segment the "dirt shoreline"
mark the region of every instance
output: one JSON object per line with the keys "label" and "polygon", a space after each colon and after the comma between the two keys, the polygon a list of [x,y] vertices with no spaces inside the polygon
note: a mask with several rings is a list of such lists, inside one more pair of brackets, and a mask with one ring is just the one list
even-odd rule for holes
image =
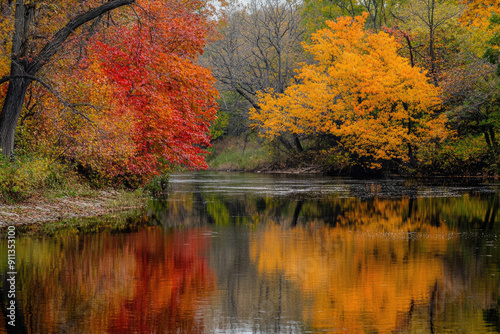
{"label": "dirt shoreline", "polygon": [[66,197],[49,199],[41,197],[36,197],[20,204],[0,204],[0,227],[13,224],[18,225],[34,223],[43,223],[54,222],[68,219],[77,218],[93,217],[110,214],[115,212],[139,208],[143,205],[131,206],[118,206],[114,203],[120,198],[120,192],[109,190],[107,191],[101,191],[94,197]]}

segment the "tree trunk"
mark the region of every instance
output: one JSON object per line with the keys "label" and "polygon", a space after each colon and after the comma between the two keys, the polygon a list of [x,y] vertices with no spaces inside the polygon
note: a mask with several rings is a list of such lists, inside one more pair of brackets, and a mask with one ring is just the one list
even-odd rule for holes
{"label": "tree trunk", "polygon": [[415,67],[414,57],[413,53],[413,47],[411,41],[411,40],[408,34],[404,33],[403,32],[405,39],[406,39],[409,50],[410,61],[411,67]]}
{"label": "tree trunk", "polygon": [[278,138],[280,142],[284,145],[287,150],[290,151],[294,148],[292,146],[281,134]]}
{"label": "tree trunk", "polygon": [[0,117],[0,147],[4,156],[9,157],[13,154],[15,133],[15,132],[18,121],[24,102],[24,97],[31,82],[30,80],[22,78],[19,78],[10,80],[5,100]]}
{"label": "tree trunk", "polygon": [[[411,143],[409,141],[408,143],[408,149],[409,165],[413,167],[416,163],[416,160],[414,155],[414,151]],[[412,131],[412,124],[411,119],[409,119],[408,128],[408,135],[410,135]]]}
{"label": "tree trunk", "polygon": [[498,145],[497,144],[495,136],[495,131],[493,126],[489,125],[488,128],[490,136],[491,144],[494,151],[497,152]]}
{"label": "tree trunk", "polygon": [[301,144],[300,140],[297,134],[293,134],[293,137],[296,148],[298,152],[303,152],[303,148]]}
{"label": "tree trunk", "polygon": [[24,101],[25,94],[31,82],[29,79],[20,77],[26,74],[26,65],[27,43],[29,31],[29,26],[31,22],[34,9],[33,7],[27,7],[23,0],[17,0],[16,2],[14,31],[12,39],[12,43],[10,73],[11,77],[0,117],[0,147],[4,156],[11,157],[14,147],[15,132]]}
{"label": "tree trunk", "polygon": [[429,18],[429,53],[431,64],[431,76],[434,84],[437,88],[438,86],[437,71],[436,67],[436,63],[437,59],[436,60],[435,41],[435,32],[436,26],[434,22],[435,4],[435,0],[432,0],[430,9]]}
{"label": "tree trunk", "polygon": [[485,140],[487,145],[489,149],[492,149],[492,144],[490,138],[488,129],[484,126],[482,128]]}

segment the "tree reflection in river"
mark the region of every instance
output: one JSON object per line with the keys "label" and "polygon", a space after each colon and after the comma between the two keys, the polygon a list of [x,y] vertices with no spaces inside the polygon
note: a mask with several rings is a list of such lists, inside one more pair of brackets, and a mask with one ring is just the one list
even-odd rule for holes
{"label": "tree reflection in river", "polygon": [[132,234],[111,235],[106,233],[96,235],[59,237],[45,240],[23,239],[18,240],[18,294],[23,317],[18,313],[16,328],[25,327],[27,333],[164,333],[169,332],[204,333],[203,318],[196,317],[197,303],[207,298],[215,288],[214,272],[210,269],[205,255],[210,246],[210,239],[204,229],[194,229],[165,234],[155,228]]}
{"label": "tree reflection in river", "polygon": [[[455,270],[446,266],[446,261],[454,254],[446,252],[448,248],[459,249],[459,235],[449,231],[444,224],[438,227],[429,226],[424,235],[414,238],[405,231],[374,232],[369,225],[366,230],[358,227],[355,231],[345,227],[329,228],[312,223],[292,229],[284,229],[277,225],[269,225],[260,233],[252,235],[250,246],[251,258],[261,273],[282,275],[295,284],[309,304],[303,311],[303,318],[311,322],[313,328],[329,331],[339,331],[345,328],[354,333],[370,332],[387,333],[406,331],[416,327],[431,333],[433,328],[442,328],[441,323],[447,316],[445,312],[462,311],[454,318],[456,331],[466,324],[473,327],[471,332],[483,332],[485,324],[470,322],[478,318],[474,308],[485,309],[496,306],[497,301],[498,281],[495,277],[487,277],[481,281],[496,288],[488,289],[465,286]],[[470,284],[491,268],[478,268],[479,262],[466,263],[476,270],[466,272]],[[469,300],[467,310],[461,308],[470,293],[477,296],[476,300]]]}
{"label": "tree reflection in river", "polygon": [[[232,319],[244,319],[258,328],[263,328],[262,317],[252,317],[251,308],[240,305],[238,296],[255,300],[263,300],[251,291],[280,291],[279,296],[267,296],[265,300],[275,308],[262,313],[275,316],[279,308],[283,315],[298,314],[307,328],[323,331],[372,332],[411,332],[428,333],[450,328],[454,331],[479,332],[494,332],[499,326],[499,257],[498,244],[499,218],[498,214],[499,194],[481,194],[465,191],[458,196],[428,197],[412,196],[426,191],[421,189],[396,197],[376,196],[388,191],[376,183],[363,185],[368,195],[363,200],[358,197],[338,197],[331,194],[309,197],[295,194],[280,197],[254,194],[235,196],[202,191],[176,194],[171,197],[159,223],[169,226],[180,221],[191,226],[208,223],[220,226],[254,226],[247,242],[241,240],[236,243],[243,247],[254,271],[251,279],[245,282],[246,273],[238,278],[242,288],[218,275],[219,290],[223,279],[228,300],[226,304]],[[211,260],[216,272],[228,273],[226,256],[213,249],[222,260]],[[240,264],[233,267],[241,270]]]}
{"label": "tree reflection in river", "polygon": [[[190,179],[173,179],[176,191],[166,200],[150,202],[149,215],[153,226],[133,233],[101,233],[85,235],[61,235],[51,238],[19,238],[16,242],[18,273],[19,326],[29,333],[244,333],[301,333],[305,332],[386,333],[500,333],[499,295],[500,287],[500,255],[499,192],[480,191],[476,188],[438,187],[387,181],[348,181],[344,183],[322,178],[299,179],[267,176],[212,175]],[[0,333],[8,333],[5,318],[5,291],[6,253],[0,251]],[[0,249],[6,249],[5,240],[0,240]]]}

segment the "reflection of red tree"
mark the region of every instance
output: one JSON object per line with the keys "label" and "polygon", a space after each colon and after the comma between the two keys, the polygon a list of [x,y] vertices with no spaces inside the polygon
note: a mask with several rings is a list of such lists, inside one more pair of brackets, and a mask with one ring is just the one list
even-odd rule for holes
{"label": "reflection of red tree", "polygon": [[111,317],[108,329],[108,333],[122,333],[126,332],[141,333],[164,333],[168,332],[199,333],[203,332],[203,324],[202,319],[195,319],[196,302],[212,291],[215,285],[215,277],[204,256],[209,246],[209,239],[203,237],[203,230],[197,229],[191,229],[184,231],[178,231],[174,234],[163,235],[156,233],[144,232],[138,239],[138,244],[136,250],[136,258],[137,262],[133,297],[123,302],[118,313]]}

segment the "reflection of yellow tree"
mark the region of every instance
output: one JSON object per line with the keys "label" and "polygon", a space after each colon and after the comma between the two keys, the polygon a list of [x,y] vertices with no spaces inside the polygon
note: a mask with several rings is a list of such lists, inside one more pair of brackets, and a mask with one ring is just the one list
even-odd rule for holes
{"label": "reflection of yellow tree", "polygon": [[[306,296],[312,299],[311,309],[304,309],[304,318],[310,320],[315,328],[329,330],[346,328],[351,332],[361,332],[368,330],[384,333],[393,331],[407,323],[414,305],[421,304],[429,304],[433,289],[437,283],[442,281],[444,270],[439,256],[445,252],[447,244],[446,238],[430,238],[424,242],[420,241],[417,246],[408,241],[406,231],[396,230],[389,232],[374,233],[372,228],[362,229],[355,232],[349,229],[339,227],[330,229],[312,224],[308,227],[285,230],[276,226],[267,227],[264,234],[251,240],[251,258],[262,272],[269,273],[279,270],[296,283]],[[440,228],[427,226],[428,233],[445,236],[449,233],[443,224]]]}

